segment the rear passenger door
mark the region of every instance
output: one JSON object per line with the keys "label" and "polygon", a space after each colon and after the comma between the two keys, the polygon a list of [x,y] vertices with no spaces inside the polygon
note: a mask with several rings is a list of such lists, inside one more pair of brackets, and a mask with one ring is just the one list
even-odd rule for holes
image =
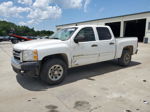
{"label": "rear passenger door", "polygon": [[99,50],[100,54],[99,61],[105,61],[109,60],[114,59],[115,55],[115,41],[114,37],[112,37],[111,33],[107,27],[96,27],[97,32],[99,40]]}

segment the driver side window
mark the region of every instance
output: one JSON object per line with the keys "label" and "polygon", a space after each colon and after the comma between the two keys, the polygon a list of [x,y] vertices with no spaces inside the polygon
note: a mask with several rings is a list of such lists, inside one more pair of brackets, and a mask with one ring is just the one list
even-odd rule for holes
{"label": "driver side window", "polygon": [[[93,41],[95,41],[95,37],[94,32],[92,27],[88,27],[81,29],[75,38],[80,38],[80,42]],[[81,38],[82,38],[82,39],[81,40]]]}

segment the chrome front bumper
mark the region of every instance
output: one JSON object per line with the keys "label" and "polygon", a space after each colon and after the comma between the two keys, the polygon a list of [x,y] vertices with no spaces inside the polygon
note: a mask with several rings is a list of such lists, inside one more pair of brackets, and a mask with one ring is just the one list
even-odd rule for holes
{"label": "chrome front bumper", "polygon": [[21,62],[17,60],[16,60],[13,58],[11,58],[11,64],[14,68],[22,70],[21,69]]}
{"label": "chrome front bumper", "polygon": [[11,64],[14,71],[17,73],[24,75],[29,75],[33,77],[35,77],[39,76],[40,70],[39,72],[40,68],[40,62],[36,61],[38,62],[20,62],[17,60],[13,58],[11,60]]}

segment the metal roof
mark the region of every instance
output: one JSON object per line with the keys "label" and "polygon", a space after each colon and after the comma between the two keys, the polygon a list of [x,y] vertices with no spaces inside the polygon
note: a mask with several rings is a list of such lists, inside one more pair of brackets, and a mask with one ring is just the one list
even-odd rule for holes
{"label": "metal roof", "polygon": [[68,25],[75,24],[88,22],[100,20],[108,19],[122,17],[135,15],[142,14],[150,13],[150,11],[147,11],[145,12],[136,13],[132,14],[128,14],[119,16],[109,17],[98,19],[91,20],[79,22],[67,24],[57,25],[56,27]]}

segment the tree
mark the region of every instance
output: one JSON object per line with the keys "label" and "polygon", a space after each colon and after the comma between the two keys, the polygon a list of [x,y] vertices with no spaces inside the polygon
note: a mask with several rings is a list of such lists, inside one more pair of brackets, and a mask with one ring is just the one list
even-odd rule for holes
{"label": "tree", "polygon": [[26,26],[20,26],[10,22],[4,21],[0,21],[0,36],[7,36],[11,33],[12,33],[22,36],[49,36],[53,34],[55,32],[51,31],[47,31],[45,30],[39,31],[35,31],[34,28],[30,28]]}

